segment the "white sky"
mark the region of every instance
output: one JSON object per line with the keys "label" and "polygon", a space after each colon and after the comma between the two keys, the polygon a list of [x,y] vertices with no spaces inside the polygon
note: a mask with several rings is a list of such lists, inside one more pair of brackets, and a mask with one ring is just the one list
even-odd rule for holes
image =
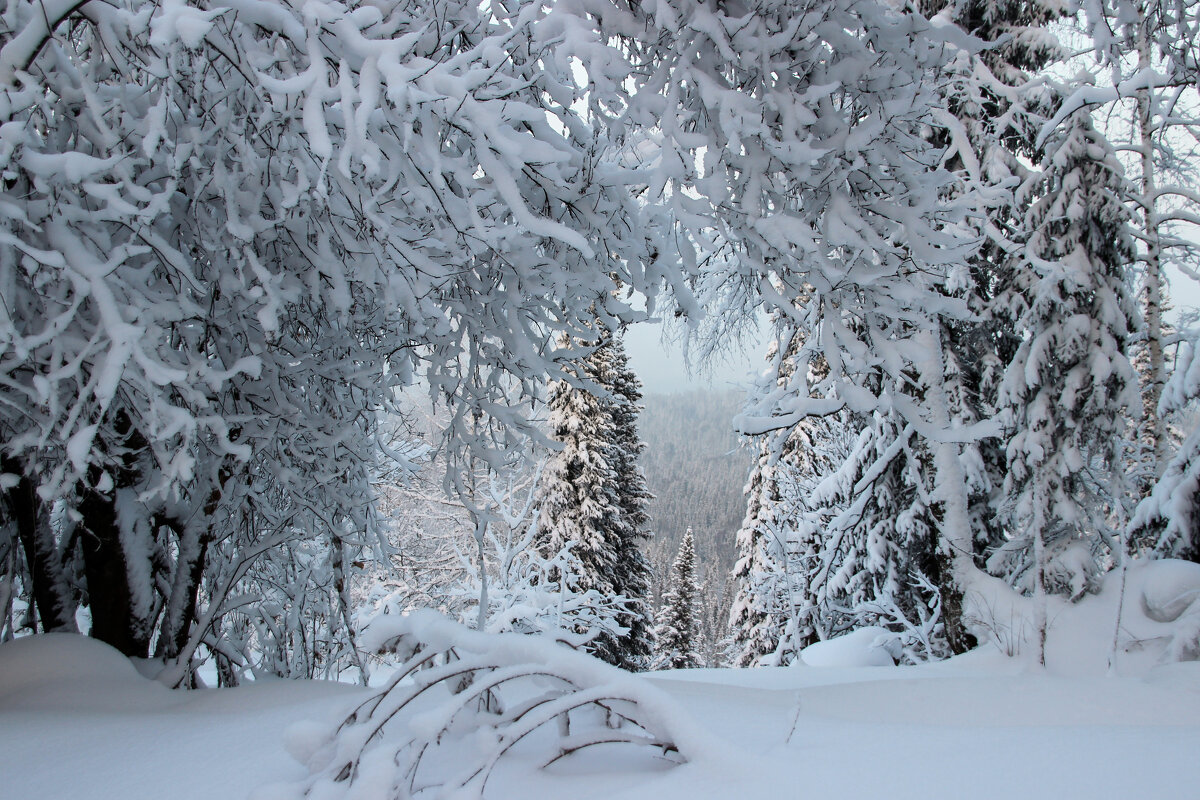
{"label": "white sky", "polygon": [[718,390],[743,388],[750,376],[762,368],[766,342],[757,340],[748,344],[743,349],[736,349],[720,362],[704,366],[694,365],[690,374],[687,368],[681,345],[663,341],[663,325],[656,323],[640,323],[630,327],[625,333],[625,343],[631,366],[643,383],[645,394],[665,394],[707,389]]}

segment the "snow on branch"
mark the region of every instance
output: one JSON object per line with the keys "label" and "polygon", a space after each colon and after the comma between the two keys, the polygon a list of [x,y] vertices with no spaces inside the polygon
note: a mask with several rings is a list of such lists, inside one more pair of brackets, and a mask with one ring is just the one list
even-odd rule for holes
{"label": "snow on branch", "polygon": [[418,610],[404,617],[378,618],[363,635],[376,647],[397,654],[402,664],[386,686],[359,704],[324,738],[293,736],[292,751],[310,769],[310,778],[271,797],[482,797],[495,766],[519,745],[525,760],[536,760],[543,768],[583,750],[602,745],[622,745],[640,749],[652,759],[679,764],[688,760],[683,751],[690,728],[670,701],[642,679],[547,640],[516,634],[489,635],[469,630],[432,611]]}

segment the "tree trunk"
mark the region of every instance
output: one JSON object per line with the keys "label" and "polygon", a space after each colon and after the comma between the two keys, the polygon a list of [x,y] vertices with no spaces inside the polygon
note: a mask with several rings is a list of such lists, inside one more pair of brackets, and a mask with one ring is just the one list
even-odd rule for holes
{"label": "tree trunk", "polygon": [[1048,627],[1048,599],[1045,581],[1046,556],[1044,534],[1044,523],[1039,513],[1035,519],[1034,560],[1033,615],[1033,622],[1036,647],[1034,655],[1037,664],[1044,668],[1046,664],[1046,647]]}
{"label": "tree trunk", "polygon": [[366,686],[370,677],[367,665],[359,650],[351,613],[351,605],[350,586],[347,574],[347,560],[343,540],[333,531],[332,536],[332,550],[331,554],[338,608],[346,633],[347,640],[353,662],[359,673],[361,685]]}
{"label": "tree trunk", "polygon": [[75,620],[75,607],[63,564],[45,508],[37,494],[35,485],[22,471],[19,464],[10,459],[4,459],[0,471],[20,476],[17,485],[6,491],[4,501],[15,524],[31,578],[33,600],[43,631],[77,631]]}
{"label": "tree trunk", "polygon": [[78,510],[82,516],[83,533],[81,540],[92,621],[91,636],[112,646],[128,657],[145,658],[149,655],[150,634],[146,626],[138,624],[130,582],[128,565],[121,539],[115,500],[84,486]]}
{"label": "tree trunk", "polygon": [[175,520],[160,518],[155,521],[155,526],[167,526],[177,533],[178,550],[171,593],[161,625],[155,657],[170,661],[178,658],[188,644],[191,623],[195,616],[199,588],[204,569],[208,543],[207,530]]}
{"label": "tree trunk", "polygon": [[964,594],[956,581],[942,577],[953,573],[953,559],[939,547],[935,556],[937,572],[933,582],[939,589],[943,627],[947,642],[952,653],[957,654],[965,653],[978,645],[978,640],[969,630],[965,623]]}
{"label": "tree trunk", "polygon": [[[1157,185],[1151,88],[1142,88],[1137,91],[1138,147],[1140,154],[1143,234],[1146,248],[1142,295],[1144,308],[1146,363],[1142,378],[1145,425],[1142,439],[1154,458],[1152,480],[1160,477],[1166,465],[1167,443],[1163,424],[1157,409],[1165,383],[1165,372],[1162,340],[1163,310],[1161,247],[1159,228],[1161,222],[1157,209]],[[1145,74],[1153,67],[1150,38],[1144,23],[1139,27],[1137,44],[1139,72]],[[1152,486],[1148,483],[1143,489],[1144,495]]]}
{"label": "tree trunk", "polygon": [[[969,578],[976,570],[973,559],[974,537],[970,526],[966,480],[960,460],[960,447],[952,441],[932,442],[935,486],[930,494],[935,503],[932,510],[938,526],[937,556],[939,577],[936,583],[941,596],[944,631],[952,651],[956,653],[966,652],[977,642],[966,626],[964,608],[965,591]],[[923,370],[927,388],[931,424],[949,437],[952,422],[945,389],[946,364],[943,351],[940,330],[928,331],[929,348]]]}

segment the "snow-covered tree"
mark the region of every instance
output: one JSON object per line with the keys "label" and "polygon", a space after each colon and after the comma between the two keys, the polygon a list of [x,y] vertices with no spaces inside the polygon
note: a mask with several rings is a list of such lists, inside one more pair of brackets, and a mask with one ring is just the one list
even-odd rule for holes
{"label": "snow-covered tree", "polygon": [[[619,497],[611,464],[612,418],[596,393],[560,381],[553,387],[549,401],[549,435],[561,448],[548,459],[539,488],[538,505],[540,509],[538,547],[547,558],[569,545],[580,566],[579,584],[583,590],[595,589],[605,594],[615,594],[615,568],[620,540],[616,529],[620,520]],[[595,363],[589,358],[583,365],[585,372]]]}
{"label": "snow-covered tree", "polygon": [[640,397],[638,382],[629,369],[623,349],[609,331],[601,331],[593,341],[578,344],[589,352],[582,362],[582,376],[587,386],[575,386],[562,382],[556,385],[548,402],[550,437],[563,448],[550,456],[539,490],[540,515],[538,548],[546,558],[568,547],[580,563],[579,587],[585,591],[593,588],[605,596],[626,598],[627,608],[621,619],[625,632],[619,637],[601,636],[589,645],[593,653],[617,666],[635,670],[646,668],[651,646],[648,619],[649,565],[639,546],[647,535],[645,501],[650,496],[636,459],[643,446],[636,433],[637,401]]}
{"label": "snow-covered tree", "polygon": [[992,563],[1035,597],[1037,657],[1043,660],[1046,631],[1045,596],[1048,591],[1078,596],[1095,585],[1098,551],[1112,544],[1099,539],[1106,526],[1095,490],[1109,470],[1117,470],[1115,446],[1126,413],[1137,405],[1137,381],[1127,356],[1127,341],[1135,319],[1124,273],[1133,258],[1128,209],[1121,203],[1124,175],[1106,139],[1094,129],[1089,113],[1083,109],[1046,145],[1041,174],[1022,187],[1029,204],[1026,239],[1017,255],[1024,284],[1009,296],[1024,338],[1004,379],[1003,396],[1009,418],[1007,498],[1013,538],[992,557]]}
{"label": "snow-covered tree", "polygon": [[45,565],[84,563],[72,590],[45,607],[67,609],[84,589],[95,634],[130,654],[183,664],[207,637],[257,560],[281,556],[297,539],[322,538],[335,582],[346,556],[374,536],[370,474],[377,450],[377,419],[420,364],[432,393],[452,406],[451,439],[463,447],[480,417],[523,428],[511,397],[536,395],[546,374],[569,378],[571,354],[549,346],[556,332],[581,333],[595,320],[638,316],[612,292],[619,285],[652,297],[671,273],[664,246],[644,224],[629,187],[639,185],[612,127],[581,117],[580,105],[620,100],[628,67],[619,51],[570,13],[540,6],[386,2],[364,6],[239,0],[221,4],[37,3],[13,0],[0,23],[0,80],[5,96],[3,251],[0,255],[0,417],[7,507],[23,503],[22,479],[36,487],[37,509],[4,516],[40,552],[51,551],[44,524],[55,501],[66,505],[69,525],[55,530],[57,553],[14,568],[33,585],[55,592],[66,582]]}
{"label": "snow-covered tree", "polygon": [[1194,39],[1200,27],[1200,5],[1191,0],[1090,0],[1082,4],[1084,25],[1095,52],[1091,80],[1076,88],[1065,101],[1061,117],[1079,107],[1101,108],[1111,140],[1125,139],[1121,150],[1131,182],[1125,199],[1132,212],[1137,256],[1138,300],[1144,322],[1133,343],[1143,398],[1141,418],[1131,445],[1136,453],[1127,470],[1136,501],[1146,496],[1162,476],[1178,440],[1160,411],[1160,400],[1170,372],[1170,347],[1179,342],[1169,331],[1168,276],[1175,271],[1194,276],[1200,257],[1192,232],[1200,211],[1200,196],[1194,191],[1196,155],[1194,133],[1198,72]]}
{"label": "snow-covered tree", "polygon": [[817,520],[815,526],[820,532],[806,582],[826,636],[864,625],[879,625],[878,607],[895,608],[900,615],[916,620],[930,599],[925,591],[937,569],[935,528],[923,489],[925,453],[912,427],[893,414],[877,414],[871,419],[857,422],[860,432],[836,469],[821,477],[807,502]]}
{"label": "snow-covered tree", "polygon": [[[949,66],[965,38],[953,25],[931,23],[915,11],[887,2],[769,3],[734,9],[713,2],[660,3],[640,53],[653,77],[634,99],[633,112],[661,117],[659,172],[679,224],[701,259],[697,281],[701,296],[723,314],[763,308],[770,315],[780,344],[736,425],[748,435],[787,430],[811,415],[894,413],[923,432],[942,431],[929,461],[941,548],[955,560],[970,560],[971,546],[965,485],[957,442],[978,434],[949,416],[941,331],[946,322],[970,318],[970,305],[954,291],[978,242],[969,220],[981,209],[975,186],[950,167],[945,150],[962,125],[949,111],[941,83],[951,81]],[[739,547],[744,556],[757,546],[744,540]],[[735,619],[751,607],[735,603]]]}
{"label": "snow-covered tree", "polygon": [[747,500],[746,516],[736,535],[738,558],[733,571],[736,591],[730,610],[730,627],[732,634],[729,658],[735,666],[749,667],[757,664],[761,658],[775,651],[779,643],[781,618],[773,613],[777,605],[772,599],[771,582],[781,570],[776,560],[772,558],[768,528],[774,516],[773,506],[778,500],[773,474],[779,460],[765,438],[759,447],[759,455],[752,469],[745,488]]}
{"label": "snow-covered tree", "polygon": [[614,573],[614,591],[625,600],[629,611],[620,617],[621,625],[629,630],[619,638],[620,666],[633,671],[647,669],[652,651],[653,638],[649,600],[651,577],[651,567],[642,547],[650,536],[646,506],[652,497],[638,459],[646,447],[638,435],[637,421],[641,408],[641,383],[630,367],[621,336],[608,333],[596,355],[602,362],[607,385],[611,393],[612,441],[611,463],[617,488],[622,523]]}
{"label": "snow-covered tree", "polygon": [[659,669],[684,669],[702,666],[699,650],[698,598],[700,588],[696,581],[696,571],[694,541],[690,526],[683,536],[677,557],[672,567],[669,587],[664,598],[664,604],[657,617],[655,631],[655,655],[652,668]]}
{"label": "snow-covered tree", "polygon": [[[929,442],[928,450],[942,459],[957,454],[960,487],[939,487],[939,496],[950,490],[959,494],[954,499],[933,496],[930,511],[940,526],[955,504],[965,505],[965,512],[956,524],[970,531],[956,540],[941,535],[932,552],[915,555],[927,564],[943,605],[946,641],[954,652],[962,652],[976,643],[966,624],[966,598],[975,567],[982,564],[985,554],[1005,541],[1007,535],[994,506],[1005,475],[1004,443],[991,421],[999,411],[998,395],[1001,378],[1018,345],[1016,322],[997,299],[1014,285],[1008,254],[1022,235],[1023,217],[1014,191],[1029,174],[1027,163],[1035,158],[1041,108],[1053,99],[1039,79],[1039,71],[1060,58],[1063,52],[1050,26],[1068,11],[1061,3],[1035,0],[944,2],[936,0],[920,4],[921,11],[972,36],[971,41],[954,43],[943,89],[947,111],[957,121],[936,134],[946,145],[944,161],[978,195],[982,213],[971,223],[981,243],[947,284],[946,292],[968,304],[968,318],[942,320],[940,336],[942,383],[950,425],[960,431],[975,431],[955,443]],[[926,462],[929,486],[937,484],[934,463]]]}
{"label": "snow-covered tree", "polygon": [[[1132,539],[1154,555],[1200,561],[1200,430],[1193,428],[1167,463],[1163,465],[1162,474],[1150,494],[1139,503],[1130,522]],[[1200,394],[1200,360],[1197,356],[1196,335],[1188,336],[1190,341],[1181,346],[1174,370],[1161,397],[1158,411],[1164,416],[1187,409]]]}
{"label": "snow-covered tree", "polygon": [[788,431],[762,437],[760,456],[747,487],[747,517],[738,533],[739,557],[734,573],[737,589],[729,617],[733,637],[731,659],[740,666],[791,664],[805,646],[828,637],[845,618],[844,613],[836,623],[819,604],[814,583],[825,546],[828,509],[817,500],[818,487],[847,460],[850,444],[843,414],[834,417],[806,419]]}
{"label": "snow-covered tree", "polygon": [[536,535],[536,526],[531,526],[526,535],[515,541],[504,541],[494,535],[489,537],[484,568],[492,573],[486,579],[487,591],[483,593],[484,577],[472,563],[461,591],[475,603],[466,608],[467,621],[475,625],[479,598],[486,598],[488,605],[483,615],[484,624],[481,630],[493,633],[511,632],[542,635],[562,642],[574,648],[586,648],[597,638],[617,639],[628,632],[621,622],[627,607],[624,597],[604,595],[594,589],[583,591],[577,586],[582,572],[578,560],[571,555],[569,545],[550,559],[545,559],[531,543]]}

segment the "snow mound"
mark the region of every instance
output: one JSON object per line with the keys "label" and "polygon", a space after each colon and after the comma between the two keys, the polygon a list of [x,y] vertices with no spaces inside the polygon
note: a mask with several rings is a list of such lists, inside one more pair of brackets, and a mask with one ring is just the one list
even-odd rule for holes
{"label": "snow mound", "polygon": [[815,643],[803,649],[800,655],[803,663],[813,667],[856,667],[895,666],[895,660],[887,645],[896,637],[884,628],[870,626],[862,628],[833,639]]}
{"label": "snow mound", "polygon": [[109,645],[79,634],[51,633],[19,638],[0,646],[0,710],[32,709],[70,711],[102,711],[119,709],[158,710],[177,701],[166,687],[142,676],[130,660]]}
{"label": "snow mound", "polygon": [[1164,623],[1177,621],[1200,596],[1200,564],[1179,560],[1163,560],[1143,565],[1142,605],[1146,616],[1155,621]]}
{"label": "snow mound", "polygon": [[79,634],[49,633],[41,635],[23,637],[0,645],[0,697],[53,683],[92,682],[126,682],[143,680],[129,660],[111,646]]}

